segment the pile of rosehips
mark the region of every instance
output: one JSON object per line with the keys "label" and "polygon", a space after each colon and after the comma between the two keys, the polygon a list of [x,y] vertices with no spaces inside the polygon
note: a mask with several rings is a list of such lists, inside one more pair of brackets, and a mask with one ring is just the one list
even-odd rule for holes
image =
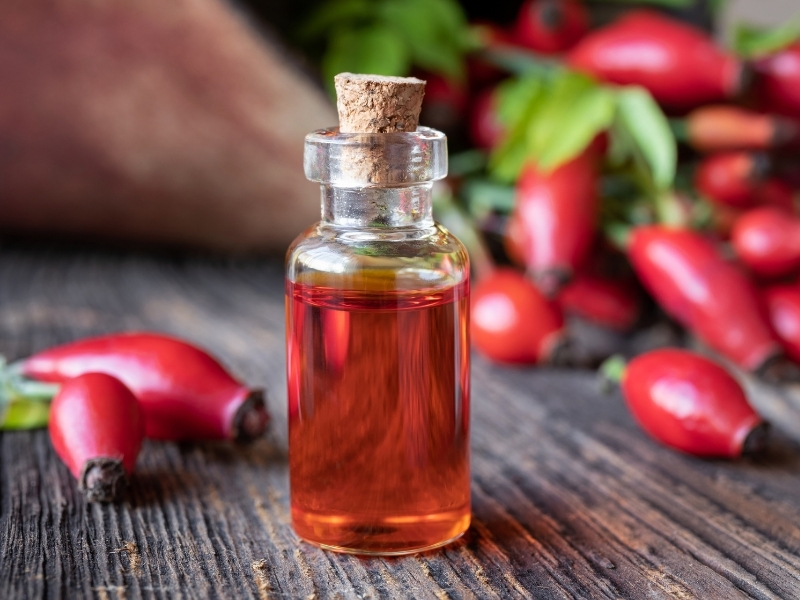
{"label": "pile of rosehips", "polygon": [[[774,381],[796,376],[800,355],[800,215],[796,201],[800,182],[800,36],[752,36],[735,51],[720,47],[705,31],[654,10],[635,10],[591,31],[586,7],[579,0],[527,0],[510,30],[481,23],[484,52],[470,59],[474,91],[469,131],[474,144],[487,158],[488,167],[454,157],[449,196],[472,214],[472,223],[484,241],[470,249],[473,255],[487,255],[492,267],[478,272],[472,298],[472,337],[476,350],[495,362],[514,364],[564,364],[571,337],[570,324],[573,315],[621,335],[632,335],[645,314],[667,317],[734,368]],[[652,436],[673,447],[699,455],[736,456],[760,443],[764,428],[735,379],[719,364],[687,350],[660,349],[635,357],[618,379],[633,415]]]}
{"label": "pile of rosehips", "polygon": [[235,379],[208,353],[182,340],[155,333],[126,333],[86,339],[46,350],[6,367],[6,387],[17,391],[16,402],[25,403],[25,389],[36,390],[38,404],[49,398],[42,383],[51,384],[50,395],[54,395],[49,412],[49,429],[54,448],[76,478],[88,500],[106,502],[118,499],[125,489],[145,437],[162,440],[226,440],[248,441],[263,435],[269,422],[262,391],[249,388]]}

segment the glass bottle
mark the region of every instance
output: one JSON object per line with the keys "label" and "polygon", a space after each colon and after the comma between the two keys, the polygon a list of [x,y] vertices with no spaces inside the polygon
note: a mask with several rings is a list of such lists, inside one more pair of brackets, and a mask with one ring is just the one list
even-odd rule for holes
{"label": "glass bottle", "polygon": [[[382,133],[339,133],[336,128],[309,133],[305,143],[305,171],[308,178],[321,184],[322,220],[299,237],[288,250],[286,269],[287,347],[291,500],[292,523],[299,537],[327,549],[362,554],[406,554],[440,546],[460,536],[470,524],[469,427],[469,261],[464,245],[432,219],[432,181],[444,178],[447,171],[446,137],[438,131],[420,127],[414,132]],[[380,166],[381,177],[371,170],[352,167],[365,162]]]}

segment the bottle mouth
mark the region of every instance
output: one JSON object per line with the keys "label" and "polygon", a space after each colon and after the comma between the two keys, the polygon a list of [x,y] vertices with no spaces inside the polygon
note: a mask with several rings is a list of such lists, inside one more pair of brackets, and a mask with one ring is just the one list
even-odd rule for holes
{"label": "bottle mouth", "polygon": [[413,132],[373,133],[340,133],[337,127],[313,131],[305,137],[304,168],[306,177],[311,181],[339,187],[408,186],[443,179],[447,174],[447,140],[443,133],[431,128],[419,127]]}

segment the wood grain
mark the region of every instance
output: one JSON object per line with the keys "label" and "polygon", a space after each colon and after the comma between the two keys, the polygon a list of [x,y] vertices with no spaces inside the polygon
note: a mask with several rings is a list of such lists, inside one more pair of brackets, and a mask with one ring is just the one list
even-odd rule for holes
{"label": "wood grain", "polygon": [[441,551],[403,559],[361,558],[330,554],[297,541],[288,521],[281,267],[275,263],[235,262],[5,248],[0,255],[0,352],[13,359],[52,344],[95,333],[146,328],[180,334],[209,347],[247,381],[268,387],[276,427],[270,437],[252,445],[147,443],[141,456],[130,498],[119,506],[85,505],[68,471],[53,454],[45,431],[0,434],[0,598],[471,598],[797,598],[800,584],[800,446],[776,432],[765,455],[737,462],[695,460],[657,446],[636,428],[616,394],[600,395],[591,372],[497,368],[476,359],[473,377],[473,526],[463,540]]}

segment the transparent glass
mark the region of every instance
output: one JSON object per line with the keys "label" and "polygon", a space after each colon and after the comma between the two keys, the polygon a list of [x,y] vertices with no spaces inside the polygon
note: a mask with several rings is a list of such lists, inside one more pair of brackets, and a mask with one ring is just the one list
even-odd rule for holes
{"label": "transparent glass", "polygon": [[446,137],[438,131],[422,128],[412,133],[372,134],[341,134],[334,129],[315,132],[306,137],[305,167],[308,178],[321,184],[322,220],[299,237],[288,250],[286,276],[287,343],[291,501],[293,527],[301,538],[330,550],[364,554],[406,554],[436,547],[458,538],[470,525],[469,431],[469,349],[468,330],[469,262],[464,245],[432,219],[432,183],[446,175]]}

